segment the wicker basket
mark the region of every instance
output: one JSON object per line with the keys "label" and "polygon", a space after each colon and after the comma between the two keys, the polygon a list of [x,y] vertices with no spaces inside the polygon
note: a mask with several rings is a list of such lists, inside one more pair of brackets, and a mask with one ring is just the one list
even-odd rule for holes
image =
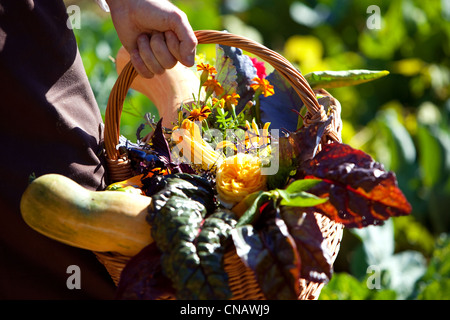
{"label": "wicker basket", "polygon": [[[205,30],[195,32],[199,44],[221,44],[236,47],[254,54],[271,65],[285,77],[295,90],[307,108],[307,112],[303,124],[308,125],[318,120],[325,119],[333,113],[333,119],[326,131],[322,143],[328,143],[334,141],[340,141],[340,108],[334,106],[325,112],[323,106],[319,105],[314,92],[300,72],[287,61],[284,57],[260,44],[243,37],[224,32]],[[105,146],[109,176],[112,181],[120,181],[132,177],[130,160],[122,156],[116,148],[119,142],[119,135],[120,121],[124,100],[133,81],[137,77],[137,72],[129,61],[121,72],[110,94],[105,116]],[[232,299],[241,300],[249,300],[264,299],[264,296],[251,270],[245,266],[236,253],[235,249],[231,249],[225,254],[224,267],[229,276],[229,283],[233,294]],[[333,263],[338,253],[343,230],[343,226],[332,221],[323,215],[316,213],[315,217],[332,253]],[[120,274],[130,257],[125,256],[114,253],[95,252],[96,256],[109,272],[116,285],[120,278]],[[300,279],[301,292],[298,299],[317,299],[324,284],[311,282]]]}

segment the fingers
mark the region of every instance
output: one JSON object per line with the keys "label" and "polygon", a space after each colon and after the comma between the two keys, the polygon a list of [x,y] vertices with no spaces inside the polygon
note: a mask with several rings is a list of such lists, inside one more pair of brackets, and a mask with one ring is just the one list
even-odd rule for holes
{"label": "fingers", "polygon": [[165,31],[165,35],[167,46],[173,56],[185,66],[190,67],[194,65],[195,61],[196,46],[196,42],[190,44],[192,45],[187,45],[186,42],[181,42],[173,31]]}
{"label": "fingers", "polygon": [[169,24],[171,25],[171,29],[165,33],[167,43],[171,53],[179,61],[186,66],[190,67],[194,65],[195,61],[196,48],[198,43],[197,39],[191,27],[187,17],[185,13],[178,10],[170,15],[169,20]]}
{"label": "fingers", "polygon": [[177,64],[177,60],[171,53],[170,49],[169,49],[163,33],[157,32],[153,32],[150,36],[143,34],[137,38],[137,48],[130,54],[130,58],[136,70],[145,78],[151,78],[156,74],[160,74],[164,73],[165,69],[171,69]]}

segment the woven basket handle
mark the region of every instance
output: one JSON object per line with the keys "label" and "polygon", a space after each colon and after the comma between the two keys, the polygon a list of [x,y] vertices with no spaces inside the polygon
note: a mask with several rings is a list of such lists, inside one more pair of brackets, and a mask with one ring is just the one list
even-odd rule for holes
{"label": "woven basket handle", "polygon": [[[313,91],[304,77],[289,61],[279,54],[256,42],[241,36],[235,35],[225,32],[209,30],[194,31],[199,44],[220,44],[239,48],[250,53],[254,54],[271,65],[288,81],[297,93],[307,108],[308,112],[311,116],[316,115],[322,111]],[[116,147],[119,142],[120,131],[120,120],[124,101],[131,84],[138,74],[129,61],[120,74],[111,92],[105,114],[105,146],[107,158],[111,160],[117,160],[120,155]]]}

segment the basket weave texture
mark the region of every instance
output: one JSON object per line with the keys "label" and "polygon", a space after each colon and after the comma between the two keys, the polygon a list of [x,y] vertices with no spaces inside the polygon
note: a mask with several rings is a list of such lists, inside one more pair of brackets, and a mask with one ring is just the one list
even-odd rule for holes
{"label": "basket weave texture", "polygon": [[[201,30],[195,32],[199,44],[220,44],[239,48],[255,55],[271,65],[289,82],[301,99],[308,110],[303,122],[305,126],[332,116],[331,124],[327,128],[321,144],[340,140],[341,123],[340,118],[340,107],[338,102],[334,103],[326,110],[318,102],[315,94],[304,77],[292,64],[279,54],[252,40],[225,32],[209,30]],[[139,75],[129,61],[120,74],[110,94],[105,116],[105,146],[109,177],[111,181],[120,181],[130,178],[132,174],[130,160],[120,154],[116,147],[119,143],[120,131],[120,120],[124,101],[133,80]],[[229,275],[229,284],[233,294],[232,299],[239,300],[257,300],[264,299],[264,295],[261,290],[252,271],[243,264],[233,247],[226,254],[224,260],[224,269]],[[324,237],[327,241],[331,253],[333,263],[338,253],[343,231],[343,226],[316,212],[315,217]],[[106,268],[116,284],[119,282],[122,269],[131,258],[111,252],[95,252],[98,259]],[[324,284],[307,281],[301,278],[300,283],[301,290],[298,299],[303,300],[317,299]],[[175,297],[165,297],[170,300]]]}

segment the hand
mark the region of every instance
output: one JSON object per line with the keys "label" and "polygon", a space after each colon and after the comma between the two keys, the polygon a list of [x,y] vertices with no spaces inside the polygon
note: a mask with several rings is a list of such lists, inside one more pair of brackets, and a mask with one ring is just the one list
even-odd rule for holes
{"label": "hand", "polygon": [[[200,81],[195,72],[190,69],[183,66],[178,62],[174,67],[160,75],[156,75],[151,78],[144,78],[138,75],[133,81],[130,87],[131,88],[147,96],[157,108],[163,126],[169,128],[173,127],[173,123],[176,123],[178,118],[178,110],[181,104],[189,104],[194,100],[193,93],[197,92],[200,85]],[[130,60],[130,56],[124,47],[121,47],[115,58],[116,71],[120,74],[124,67]]]}
{"label": "hand", "polygon": [[195,63],[195,52],[197,44],[197,40],[187,18],[186,14],[166,0],[107,0],[111,13],[112,20],[120,40],[123,45],[130,55],[130,60],[139,74],[146,78],[150,78],[157,74],[162,74],[165,70],[174,67],[178,61],[189,67]]}

